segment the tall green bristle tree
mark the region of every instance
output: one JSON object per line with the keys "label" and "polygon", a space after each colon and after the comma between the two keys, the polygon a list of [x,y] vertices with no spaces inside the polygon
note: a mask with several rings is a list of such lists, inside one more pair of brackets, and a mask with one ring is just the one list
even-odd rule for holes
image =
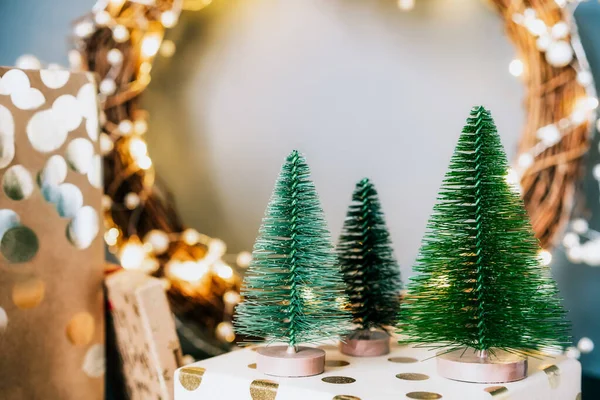
{"label": "tall green bristle tree", "polygon": [[495,348],[526,352],[539,351],[548,346],[563,346],[569,343],[569,327],[559,300],[557,287],[550,275],[549,268],[541,265],[538,254],[540,248],[530,225],[529,219],[518,193],[507,182],[508,162],[495,125],[490,113],[482,107],[474,107],[463,130],[438,196],[438,201],[430,218],[415,269],[418,274],[411,279],[407,303],[403,306],[404,328],[403,333],[413,342],[444,345],[451,349],[467,346],[481,351]]}
{"label": "tall green bristle tree", "polygon": [[400,305],[400,295],[401,283],[399,266],[394,256],[390,237],[375,187],[366,177],[357,183],[338,244],[337,250],[341,265],[354,323],[358,326],[358,332],[373,329],[383,329],[396,324]]}
{"label": "tall green bristle tree", "polygon": [[294,150],[284,163],[268,206],[254,247],[252,261],[245,277],[242,292],[244,300],[237,308],[234,324],[238,333],[287,343],[291,347],[296,347],[299,343],[316,342],[338,336],[346,331],[351,317],[345,306],[347,302],[343,280],[314,184],[310,179],[310,171],[303,156]]}

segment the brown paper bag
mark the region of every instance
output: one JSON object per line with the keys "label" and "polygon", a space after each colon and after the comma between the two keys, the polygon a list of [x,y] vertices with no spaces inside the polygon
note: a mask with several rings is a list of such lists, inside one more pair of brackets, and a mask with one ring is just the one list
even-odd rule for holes
{"label": "brown paper bag", "polygon": [[0,398],[7,400],[86,400],[103,399],[105,361],[102,281],[103,277],[103,254],[101,213],[102,179],[98,140],[98,109],[95,84],[91,75],[58,70],[32,71],[0,68],[0,252]]}

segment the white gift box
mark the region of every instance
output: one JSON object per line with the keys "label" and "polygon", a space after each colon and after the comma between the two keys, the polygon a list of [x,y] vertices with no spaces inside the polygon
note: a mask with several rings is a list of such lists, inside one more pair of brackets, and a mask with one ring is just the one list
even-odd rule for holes
{"label": "white gift box", "polygon": [[516,382],[500,384],[474,384],[449,380],[437,375],[434,351],[393,345],[390,355],[370,358],[359,358],[342,355],[334,345],[321,346],[326,352],[326,368],[324,374],[303,378],[282,378],[265,375],[255,369],[256,355],[255,348],[241,350],[198,362],[178,369],[175,374],[175,400],[348,400],[427,399],[459,400],[496,399],[525,400],[581,400],[581,367],[579,361],[562,356],[540,359],[529,358],[528,378]]}

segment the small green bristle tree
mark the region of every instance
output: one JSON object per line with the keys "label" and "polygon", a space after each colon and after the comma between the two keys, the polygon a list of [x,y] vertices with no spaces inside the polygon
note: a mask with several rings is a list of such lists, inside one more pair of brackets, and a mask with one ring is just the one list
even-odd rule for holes
{"label": "small green bristle tree", "polygon": [[539,351],[548,346],[562,346],[569,343],[569,325],[565,320],[556,285],[550,275],[549,268],[541,265],[538,254],[540,249],[532,231],[527,213],[517,191],[507,183],[508,162],[492,117],[484,107],[474,107],[463,130],[438,197],[438,202],[429,221],[415,269],[418,274],[411,279],[407,301],[403,309],[403,334],[408,336],[409,341],[446,346],[450,349],[467,346],[482,351],[494,348],[526,352]]}
{"label": "small green bristle tree", "polygon": [[339,241],[337,249],[348,296],[354,323],[358,326],[358,333],[374,329],[383,329],[396,324],[399,312],[401,283],[399,266],[394,256],[390,237],[375,187],[366,177],[357,183]]}
{"label": "small green bristle tree", "polygon": [[351,317],[344,307],[347,303],[343,280],[314,184],[310,179],[310,172],[304,158],[297,151],[293,151],[284,163],[268,206],[254,247],[252,261],[245,277],[242,292],[244,300],[237,308],[234,324],[237,332],[245,335],[268,338],[273,341],[283,341],[293,348],[303,342],[316,342],[337,336],[346,330]]}

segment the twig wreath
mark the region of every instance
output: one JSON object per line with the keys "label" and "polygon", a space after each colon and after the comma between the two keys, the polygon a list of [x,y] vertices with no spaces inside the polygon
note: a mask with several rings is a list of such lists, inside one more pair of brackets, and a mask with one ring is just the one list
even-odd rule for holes
{"label": "twig wreath", "polygon": [[[138,269],[166,278],[176,313],[197,310],[208,327],[216,330],[216,336],[227,343],[236,339],[229,323],[232,308],[238,301],[239,278],[232,267],[223,261],[226,249],[223,242],[185,228],[173,206],[173,196],[156,184],[156,177],[144,138],[148,114],[139,107],[140,97],[150,82],[153,60],[158,54],[169,58],[175,52],[175,43],[164,39],[165,30],[176,25],[182,10],[200,10],[212,0],[99,0],[91,12],[75,23],[76,48],[69,56],[72,68],[94,71],[99,78],[100,97],[103,110],[101,142],[104,164],[106,243],[125,268]],[[532,219],[534,229],[544,248],[552,248],[570,214],[576,185],[581,174],[582,160],[590,145],[590,123],[597,101],[592,92],[593,82],[575,30],[571,24],[571,12],[565,0],[533,0],[526,1],[492,0],[506,24],[506,31],[518,50],[519,58],[510,64],[510,73],[522,77],[527,90],[525,105],[527,119],[520,142],[518,161],[512,178],[521,183],[523,197]],[[250,255],[242,252],[237,258],[238,266],[249,264]],[[410,8],[411,2],[403,0],[397,2],[402,9]]]}

